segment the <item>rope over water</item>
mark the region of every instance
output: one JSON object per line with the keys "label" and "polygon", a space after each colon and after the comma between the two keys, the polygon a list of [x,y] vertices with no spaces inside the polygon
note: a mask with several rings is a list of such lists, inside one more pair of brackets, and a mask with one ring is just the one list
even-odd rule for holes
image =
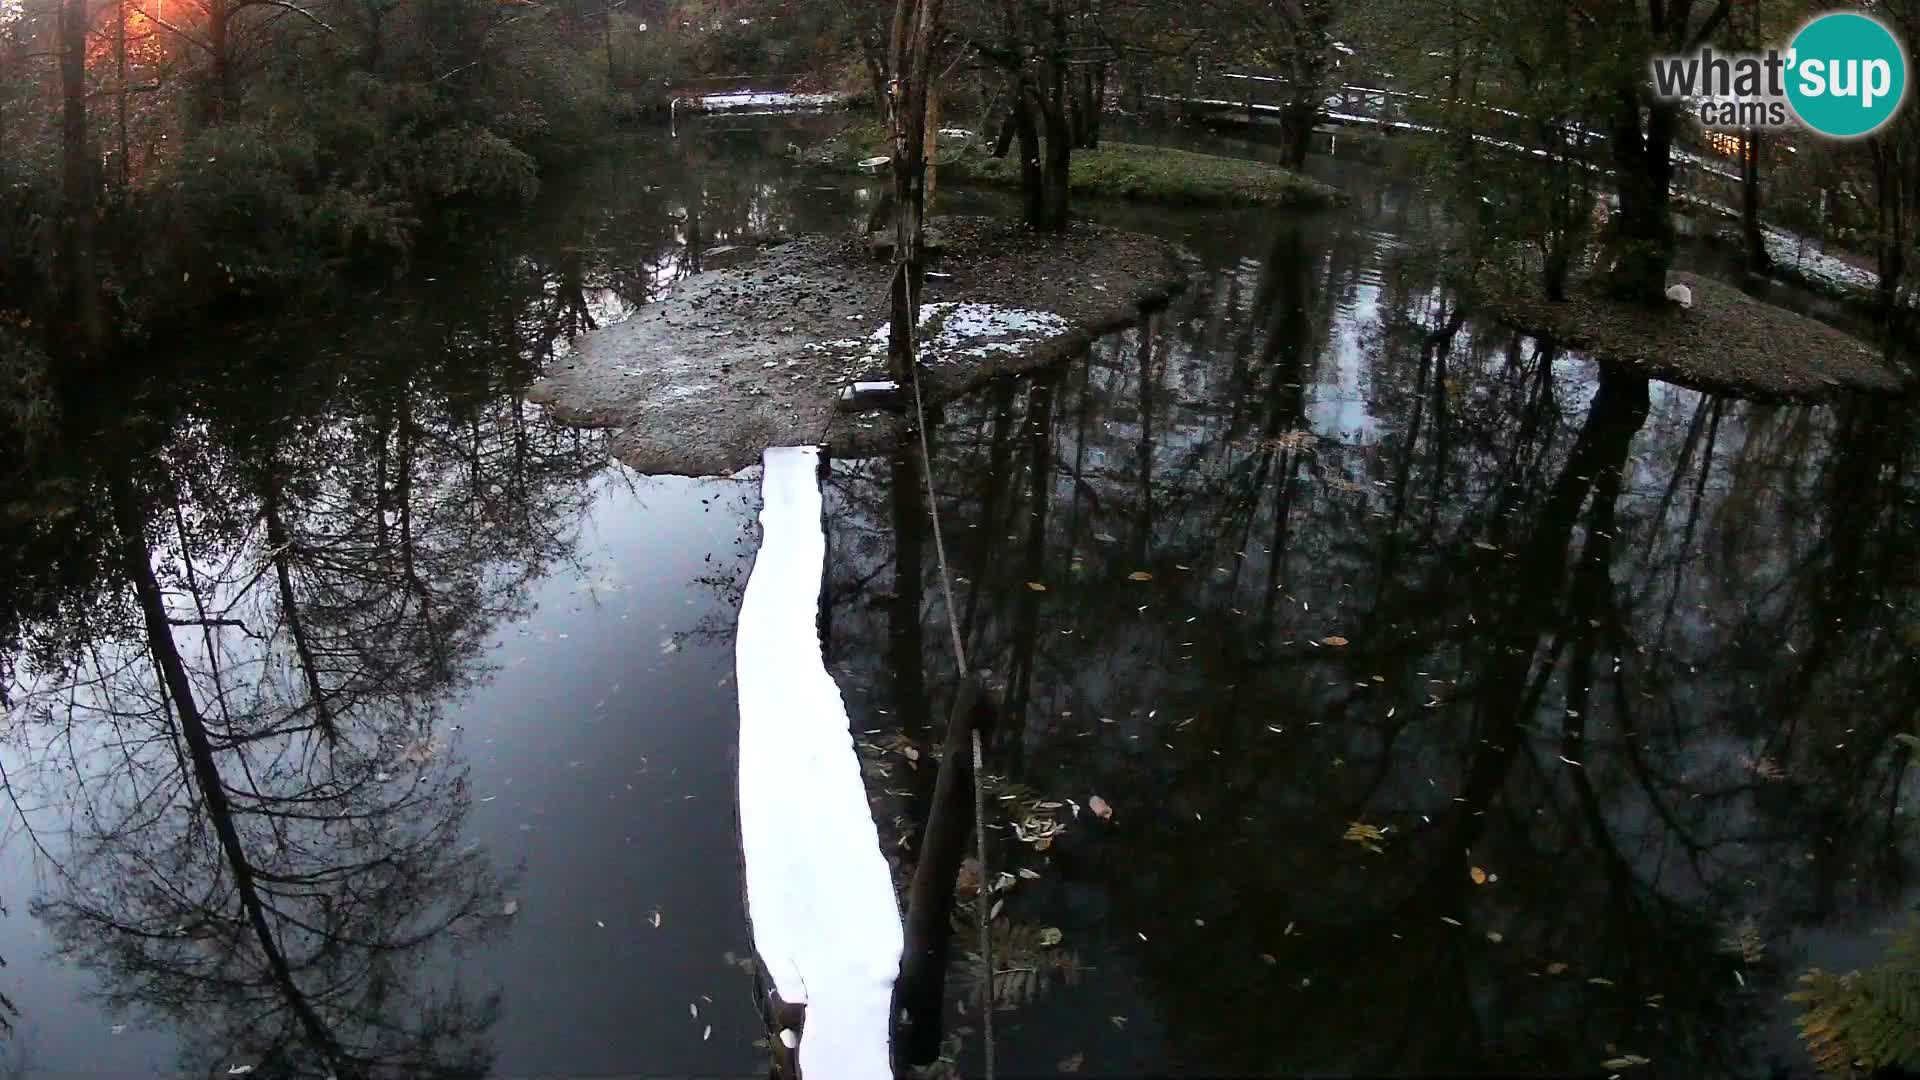
{"label": "rope over water", "polygon": [[[909,364],[907,374],[912,387],[915,409],[915,423],[921,454],[922,472],[927,491],[934,542],[958,679],[970,678],[962,636],[955,615],[957,609],[939,515],[937,494],[933,482],[925,411],[918,374],[918,294],[909,287],[899,291],[912,299],[907,325]],[[980,954],[985,976],[983,986],[985,1001],[982,1020],[984,1080],[995,1080],[993,970],[990,937],[985,829],[984,764],[980,732],[976,725],[971,731],[972,772],[976,839],[980,889],[976,900]],[[909,264],[902,262],[896,266],[896,275],[910,274]]]}

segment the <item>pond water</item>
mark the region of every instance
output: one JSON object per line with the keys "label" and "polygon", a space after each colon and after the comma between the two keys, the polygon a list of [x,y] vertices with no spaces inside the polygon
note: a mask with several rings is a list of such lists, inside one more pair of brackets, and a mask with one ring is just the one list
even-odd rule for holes
{"label": "pond water", "polygon": [[[1006,709],[988,748],[1001,1075],[1604,1075],[1611,1060],[1648,1075],[1809,1075],[1784,997],[1804,970],[1877,964],[1914,903],[1912,784],[1892,736],[1916,727],[1915,422],[1903,405],[1771,408],[1619,376],[1458,312],[1410,253],[1428,211],[1368,166],[1329,164],[1358,205],[1338,215],[1095,211],[1188,242],[1204,263],[1189,293],[1074,364],[949,405],[929,436],[968,654],[1003,681]],[[782,166],[787,126],[723,120],[631,146],[548,191],[536,213],[420,259],[405,280],[267,325],[208,332],[148,385],[72,418],[55,467],[15,483],[6,508],[7,652],[0,1065],[7,1075],[453,1076],[749,1075],[764,1071],[735,836],[732,625],[756,541],[753,479],[642,478],[608,461],[604,435],[551,424],[519,395],[575,332],[621,317],[737,239],[862,221],[875,191]],[[902,875],[911,867],[954,675],[917,457],[835,459],[827,483],[826,647],[861,743],[882,840]],[[978,964],[957,936],[942,1071],[979,1075]],[[996,212],[1005,199],[953,191],[946,208]]]}

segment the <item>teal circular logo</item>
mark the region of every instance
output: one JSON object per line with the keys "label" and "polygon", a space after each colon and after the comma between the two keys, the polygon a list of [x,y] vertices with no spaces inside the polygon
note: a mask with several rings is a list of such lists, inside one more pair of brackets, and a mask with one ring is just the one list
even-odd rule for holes
{"label": "teal circular logo", "polygon": [[1843,139],[1869,134],[1886,123],[1899,108],[1907,92],[1908,60],[1897,37],[1878,20],[1852,11],[1820,15],[1806,24],[1790,43],[1785,87],[1788,104],[1802,124],[1819,134]]}

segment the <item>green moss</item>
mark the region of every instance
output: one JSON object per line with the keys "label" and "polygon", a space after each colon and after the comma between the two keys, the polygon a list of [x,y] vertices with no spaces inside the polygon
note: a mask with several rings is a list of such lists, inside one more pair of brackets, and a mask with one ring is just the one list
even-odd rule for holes
{"label": "green moss", "polygon": [[[1293,172],[1263,163],[1152,146],[1108,142],[1097,149],[1073,151],[1069,189],[1076,196],[1199,206],[1328,206],[1346,203],[1346,195],[1336,189]],[[1016,189],[1021,185],[1021,172],[1017,158],[994,158],[980,143],[943,144],[940,169],[942,180]],[[862,122],[798,155],[803,164],[843,171],[856,171],[859,161],[888,154],[886,131],[877,123]]]}
{"label": "green moss", "polygon": [[[1344,201],[1344,195],[1333,188],[1284,169],[1262,163],[1137,144],[1108,143],[1096,149],[1073,152],[1069,189],[1078,196],[1209,206],[1333,205]],[[1021,181],[1019,163],[1010,157],[998,159],[972,148],[942,165],[942,174],[960,181],[1017,188]]]}

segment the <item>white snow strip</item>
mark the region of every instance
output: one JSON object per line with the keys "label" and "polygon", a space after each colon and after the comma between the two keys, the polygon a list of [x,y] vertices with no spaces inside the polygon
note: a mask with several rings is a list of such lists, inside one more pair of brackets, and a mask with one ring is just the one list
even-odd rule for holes
{"label": "white snow strip", "polygon": [[[922,305],[920,322],[919,359],[924,364],[951,362],[958,359],[985,357],[993,353],[1019,354],[1030,347],[1072,331],[1068,321],[1051,312],[1003,307],[984,303],[935,302]],[[844,339],[807,345],[808,350],[848,355],[860,354],[867,360],[876,362],[886,357],[891,328],[883,323],[864,339]]]}
{"label": "white snow strip", "polygon": [[744,92],[709,96],[694,99],[696,110],[708,112],[729,112],[747,110],[776,111],[793,111],[830,108],[842,103],[843,98],[836,94],[803,94],[780,92]]}
{"label": "white snow strip", "polygon": [[903,946],[901,922],[839,690],[825,668],[816,623],[825,553],[817,447],[770,448],[764,453],[762,539],[740,611],[736,637],[736,667],[739,707],[739,806],[749,914],[754,943],[783,1001],[807,1004],[799,1052],[801,1073],[819,1080],[890,1080],[889,1026],[891,997]]}

